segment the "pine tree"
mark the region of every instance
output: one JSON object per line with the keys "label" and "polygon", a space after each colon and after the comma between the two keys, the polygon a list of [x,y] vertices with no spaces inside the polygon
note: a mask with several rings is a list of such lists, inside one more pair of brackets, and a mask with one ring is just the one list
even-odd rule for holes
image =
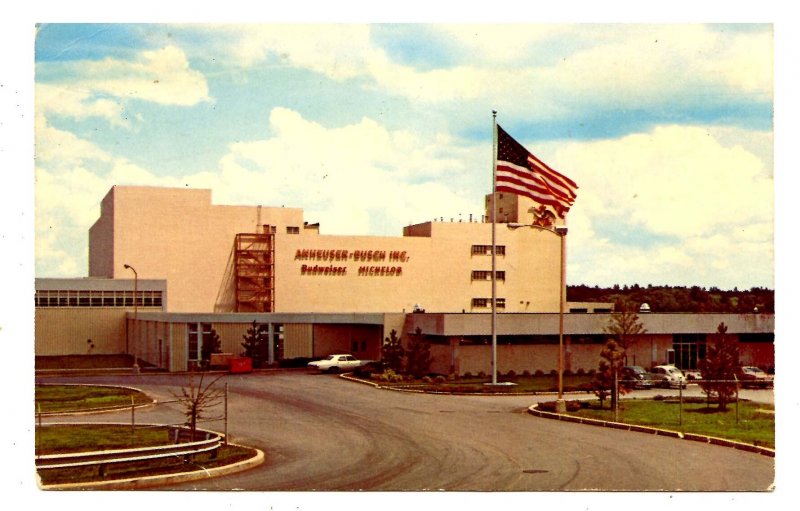
{"label": "pine tree", "polygon": [[208,337],[204,337],[201,353],[201,366],[207,369],[210,363],[211,354],[221,352],[221,340],[215,329],[212,329]]}
{"label": "pine tree", "polygon": [[382,346],[381,353],[382,360],[385,366],[397,373],[402,372],[403,366],[403,359],[405,355],[405,349],[403,348],[401,340],[398,338],[396,330],[392,329],[390,333],[390,336],[386,338]]}
{"label": "pine tree", "polygon": [[707,347],[706,356],[699,364],[702,376],[700,383],[701,387],[708,397],[716,396],[719,411],[727,411],[727,405],[736,393],[737,387],[735,376],[740,366],[739,357],[739,346],[734,337],[727,334],[727,327],[724,323],[720,323],[712,344]]}
{"label": "pine tree", "polygon": [[243,336],[243,341],[242,346],[244,349],[242,356],[251,358],[253,362],[253,367],[260,367],[268,357],[268,345],[269,339],[267,326],[263,324],[259,324],[254,320],[251,326]]}
{"label": "pine tree", "polygon": [[425,376],[429,371],[432,360],[430,352],[430,344],[422,333],[418,326],[414,334],[410,335],[409,344],[407,352],[406,368],[406,372],[417,378]]}

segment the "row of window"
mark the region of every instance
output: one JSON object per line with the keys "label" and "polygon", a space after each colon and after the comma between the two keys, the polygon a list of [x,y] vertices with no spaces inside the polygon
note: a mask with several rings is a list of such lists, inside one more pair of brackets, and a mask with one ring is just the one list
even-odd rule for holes
{"label": "row of window", "polygon": [[[487,308],[491,307],[492,298],[472,298],[471,305],[472,308]],[[505,298],[496,298],[496,309],[504,309],[506,304]]]}
{"label": "row of window", "polygon": [[[472,245],[471,250],[471,255],[491,255],[492,251],[492,245]],[[506,249],[505,245],[495,245],[495,255],[506,255]]]}
{"label": "row of window", "polygon": [[[491,280],[491,271],[477,270],[472,270],[472,281],[478,281]],[[501,281],[505,281],[505,271],[495,271],[496,280]]]}
{"label": "row of window", "polygon": [[[36,290],[35,295],[35,307],[134,307],[134,291],[128,291],[68,290]],[[138,291],[136,305],[143,307],[162,307],[162,291]]]}

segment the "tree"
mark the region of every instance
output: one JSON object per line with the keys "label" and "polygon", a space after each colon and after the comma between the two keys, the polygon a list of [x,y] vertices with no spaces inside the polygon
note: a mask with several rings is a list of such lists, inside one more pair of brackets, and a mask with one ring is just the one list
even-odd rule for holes
{"label": "tree", "polygon": [[251,358],[253,362],[253,367],[261,367],[264,362],[268,359],[268,348],[269,338],[267,325],[259,324],[254,320],[251,326],[243,336],[243,341],[242,346],[244,349],[242,356]]}
{"label": "tree", "polygon": [[647,333],[635,311],[635,304],[625,300],[619,301],[620,312],[615,312],[611,314],[608,325],[604,328],[604,332],[615,340],[624,352],[634,344],[635,336]]}
{"label": "tree", "polygon": [[708,397],[716,396],[719,411],[726,411],[728,403],[736,393],[737,387],[735,376],[740,366],[738,342],[731,336],[727,334],[727,326],[723,323],[718,324],[717,333],[713,336],[714,342],[707,349],[705,359],[701,360],[699,366],[702,376],[700,383],[701,387]]}
{"label": "tree", "polygon": [[216,353],[221,353],[221,340],[215,329],[212,329],[208,337],[204,338],[201,353],[201,367],[208,368],[210,362],[211,354]]}
{"label": "tree", "polygon": [[381,349],[381,354],[382,360],[386,367],[387,367],[398,373],[402,372],[403,368],[403,361],[405,354],[405,349],[403,348],[401,340],[398,338],[396,330],[392,329],[390,333],[390,336],[385,339]]}
{"label": "tree", "polygon": [[[594,390],[600,401],[601,408],[606,397],[611,396],[611,409],[616,409],[618,402],[619,393],[626,393],[627,389],[618,385],[620,371],[624,364],[624,358],[625,352],[615,339],[608,339],[600,353],[600,360],[598,369],[594,379]],[[617,392],[614,392],[616,382]]]}
{"label": "tree", "polygon": [[415,333],[410,336],[406,362],[406,372],[418,378],[426,375],[429,371],[432,360],[430,352],[430,344],[422,333],[418,326]]}
{"label": "tree", "polygon": [[[619,382],[619,376],[622,368],[627,362],[627,352],[635,342],[636,336],[647,333],[635,311],[635,303],[623,299],[619,304],[620,312],[611,313],[608,325],[603,330],[610,338],[601,352],[601,360],[599,369],[600,379],[609,378],[612,390],[614,381]],[[611,399],[612,410],[616,408],[620,393],[628,392],[626,386],[616,385],[617,392],[612,392]],[[601,396],[601,406],[603,400]],[[603,376],[604,372],[608,375]]]}
{"label": "tree", "polygon": [[194,374],[190,374],[188,384],[181,389],[181,394],[174,394],[179,403],[183,406],[186,419],[186,425],[190,428],[192,441],[195,439],[197,426],[197,422],[203,419],[208,418],[206,414],[209,409],[217,405],[221,402],[224,393],[221,389],[214,388],[214,384],[225,375],[220,376],[204,386],[203,381],[206,373],[200,373],[199,383],[195,384],[195,378]]}

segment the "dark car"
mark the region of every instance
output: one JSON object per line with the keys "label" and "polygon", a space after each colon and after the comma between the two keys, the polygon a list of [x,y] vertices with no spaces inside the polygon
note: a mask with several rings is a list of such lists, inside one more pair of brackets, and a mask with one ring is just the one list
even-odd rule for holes
{"label": "dark car", "polygon": [[620,376],[621,378],[621,384],[636,389],[644,389],[651,388],[653,384],[652,376],[641,366],[626,366],[622,368]]}
{"label": "dark car", "polygon": [[767,373],[755,366],[742,366],[736,377],[742,382],[742,387],[747,388],[768,388],[773,387],[774,380],[774,376]]}

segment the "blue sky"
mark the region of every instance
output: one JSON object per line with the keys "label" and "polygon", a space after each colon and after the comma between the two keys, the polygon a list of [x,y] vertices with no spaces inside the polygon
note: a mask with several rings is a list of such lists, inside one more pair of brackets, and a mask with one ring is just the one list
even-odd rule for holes
{"label": "blue sky", "polygon": [[86,276],[88,230],[99,214],[99,202],[113,184],[211,187],[215,203],[281,205],[304,208],[307,221],[321,223],[322,234],[400,235],[403,225],[439,218],[479,217],[491,182],[491,110],[498,110],[498,122],[531,151],[579,184],[578,198],[568,217],[569,284],[715,285],[722,288],[774,287],[773,174],[774,33],[771,24],[405,24],[39,24],[35,38],[36,276]]}

